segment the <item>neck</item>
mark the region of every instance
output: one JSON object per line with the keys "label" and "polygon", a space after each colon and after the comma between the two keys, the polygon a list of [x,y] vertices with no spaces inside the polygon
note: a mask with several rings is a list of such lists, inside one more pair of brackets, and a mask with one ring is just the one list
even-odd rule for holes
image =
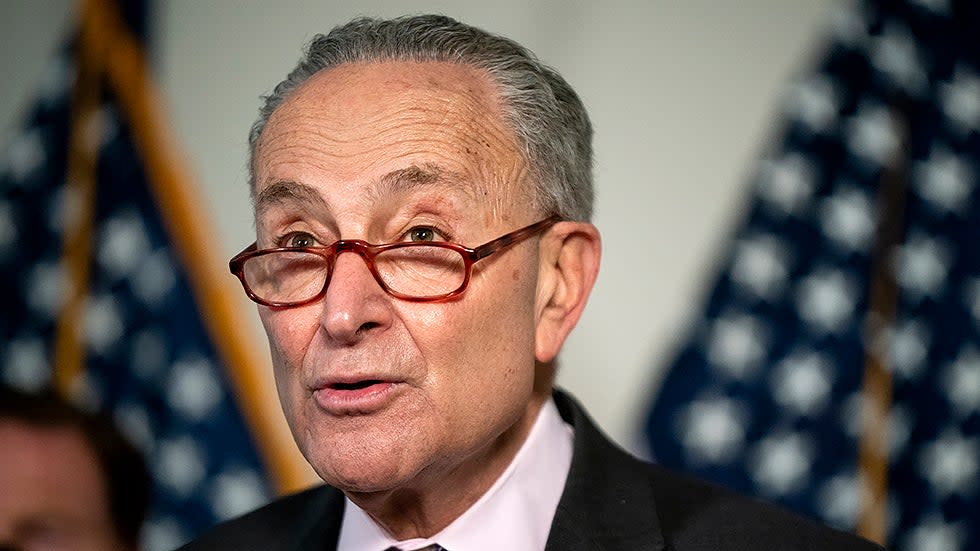
{"label": "neck", "polygon": [[535,392],[519,420],[487,445],[453,465],[433,467],[420,474],[416,484],[383,492],[362,493],[348,492],[347,497],[370,516],[377,523],[396,539],[429,538],[441,531],[470,508],[497,480],[513,459],[525,441],[543,405],[550,396],[550,392]]}

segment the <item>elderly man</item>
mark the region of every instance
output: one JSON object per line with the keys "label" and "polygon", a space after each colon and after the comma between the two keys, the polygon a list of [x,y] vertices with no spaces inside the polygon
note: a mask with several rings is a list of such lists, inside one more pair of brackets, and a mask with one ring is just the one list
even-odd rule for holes
{"label": "elderly man", "polygon": [[485,550],[664,549],[860,549],[870,544],[640,462],[611,444],[570,397],[553,389],[557,355],[584,308],[599,268],[600,237],[591,223],[591,125],[578,96],[561,77],[518,44],[442,16],[423,16],[388,20],[359,19],[314,39],[301,62],[266,100],[251,135],[251,166],[258,241],[233,259],[230,266],[256,303],[270,342],[279,396],[295,441],[326,485],[286,498],[218,528],[197,543],[195,549]]}
{"label": "elderly man", "polygon": [[142,456],[122,435],[107,417],[84,412],[52,393],[30,394],[0,385],[0,550],[21,551],[41,550],[58,551],[134,551],[139,548],[140,529],[149,507],[150,479]]}

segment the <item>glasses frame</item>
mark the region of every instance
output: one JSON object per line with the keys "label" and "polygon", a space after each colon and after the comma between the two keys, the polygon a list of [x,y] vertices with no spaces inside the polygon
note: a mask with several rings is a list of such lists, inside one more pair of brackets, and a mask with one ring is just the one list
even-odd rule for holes
{"label": "glasses frame", "polygon": [[[563,219],[558,215],[553,215],[545,219],[501,236],[475,248],[470,248],[456,243],[443,241],[429,242],[400,242],[374,245],[360,239],[343,239],[322,247],[280,247],[259,250],[255,242],[229,260],[229,269],[240,281],[248,297],[256,303],[273,308],[299,307],[319,301],[325,295],[333,275],[333,266],[338,256],[344,252],[354,252],[364,260],[374,278],[386,293],[398,299],[413,302],[437,302],[451,299],[462,294],[467,287],[471,276],[473,264],[520,241],[546,230]],[[374,259],[378,254],[395,249],[420,246],[447,248],[460,253],[464,260],[464,279],[457,289],[446,293],[425,297],[419,297],[403,294],[389,288],[377,270]],[[262,299],[252,291],[245,278],[244,265],[249,259],[281,252],[305,252],[320,256],[327,263],[328,272],[322,289],[312,297],[301,301],[280,302]]]}

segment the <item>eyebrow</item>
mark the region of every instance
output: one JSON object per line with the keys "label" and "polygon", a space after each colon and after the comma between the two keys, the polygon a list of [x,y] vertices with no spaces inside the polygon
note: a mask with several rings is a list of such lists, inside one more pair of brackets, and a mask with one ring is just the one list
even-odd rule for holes
{"label": "eyebrow", "polygon": [[[421,188],[442,188],[452,191],[462,192],[469,200],[475,199],[475,189],[464,184],[464,179],[461,175],[433,164],[426,163],[422,165],[414,165],[389,172],[381,176],[377,186],[369,187],[365,192],[370,200],[376,202],[388,196],[409,192]],[[273,182],[256,195],[254,206],[256,217],[273,207],[288,204],[321,209],[327,209],[326,202],[317,190],[312,186],[292,180],[281,180]]]}
{"label": "eyebrow", "polygon": [[375,192],[376,196],[391,195],[412,191],[419,188],[442,187],[450,190],[463,192],[472,199],[473,191],[470,186],[464,185],[464,178],[456,173],[435,165],[426,163],[422,165],[413,165],[387,173],[380,178],[379,183]]}
{"label": "eyebrow", "polygon": [[315,207],[326,207],[325,202],[316,189],[308,185],[290,180],[280,180],[272,183],[257,194],[254,205],[256,214],[260,215],[272,207],[284,204],[296,204],[307,205],[311,204]]}

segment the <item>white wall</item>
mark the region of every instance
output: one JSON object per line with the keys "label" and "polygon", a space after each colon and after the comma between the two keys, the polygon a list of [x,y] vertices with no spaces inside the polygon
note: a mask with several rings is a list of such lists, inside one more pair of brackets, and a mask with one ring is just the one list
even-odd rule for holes
{"label": "white wall", "polygon": [[[271,2],[202,2],[184,0],[159,2],[156,15],[156,70],[174,129],[203,190],[207,208],[214,216],[222,251],[229,257],[253,239],[244,168],[247,131],[256,114],[259,94],[267,92],[293,66],[305,40],[357,14],[380,15],[438,11],[516,39],[558,69],[582,95],[596,127],[597,223],[604,237],[604,264],[589,307],[563,353],[559,382],[582,399],[603,427],[627,448],[640,449],[636,431],[650,395],[687,319],[697,313],[705,286],[713,279],[716,261],[747,192],[748,174],[774,129],[782,84],[803,68],[819,39],[830,0],[753,0],[735,3],[721,0],[519,1],[515,0],[318,2],[294,0]],[[9,129],[14,115],[25,106],[74,3],[66,1],[6,0],[0,7],[0,75],[0,128]]]}

